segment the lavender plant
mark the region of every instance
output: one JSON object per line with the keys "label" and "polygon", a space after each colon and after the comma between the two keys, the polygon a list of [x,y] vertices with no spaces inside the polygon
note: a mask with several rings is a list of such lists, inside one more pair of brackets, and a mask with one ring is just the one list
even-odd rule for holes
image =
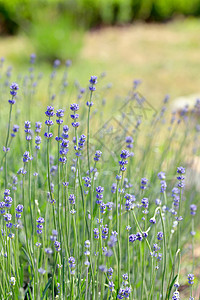
{"label": "lavender plant", "polygon": [[[93,144],[95,137],[95,127],[102,115],[91,115],[92,105],[99,107],[100,91],[100,79],[97,85],[97,76],[92,76],[89,80],[89,88],[86,94],[87,118],[85,116],[83,95],[86,89],[77,89],[77,103],[70,104],[69,100],[62,101],[63,109],[58,108],[61,101],[56,104],[56,99],[52,99],[52,89],[56,88],[55,76],[59,74],[60,61],[56,60],[49,84],[46,109],[31,109],[35,98],[31,98],[30,110],[23,103],[25,99],[15,103],[25,110],[20,115],[19,125],[24,123],[24,136],[22,126],[14,125],[11,134],[12,118],[12,107],[16,101],[17,91],[24,88],[15,83],[10,85],[11,92],[10,109],[6,135],[2,134],[3,150],[1,164],[1,191],[3,199],[0,203],[1,224],[0,287],[1,299],[133,299],[138,300],[167,299],[194,299],[199,279],[194,252],[196,239],[195,234],[198,195],[196,186],[187,184],[189,168],[185,155],[186,151],[193,151],[191,142],[190,147],[185,147],[194,135],[198,138],[193,116],[200,109],[197,103],[191,115],[191,123],[186,111],[173,114],[173,120],[165,116],[168,98],[164,100],[164,104],[158,112],[146,120],[147,126],[138,131],[142,126],[142,122],[136,118],[134,123],[128,122],[121,137],[124,143],[109,153],[104,150],[112,146],[111,137],[104,146],[105,135]],[[138,90],[139,81],[134,81],[133,89],[128,93],[130,101],[145,104]],[[192,252],[192,257],[185,265],[184,256],[186,251]],[[68,79],[68,68],[61,79],[62,84]],[[35,56],[31,55],[31,64],[35,63]],[[160,142],[160,150],[155,153],[156,146]],[[31,120],[26,121],[26,109]],[[71,126],[64,125],[72,118]],[[163,139],[164,130],[169,139]],[[30,129],[35,122],[35,131]],[[193,246],[187,250],[188,242]],[[101,109],[106,109],[104,103]],[[25,84],[26,89],[31,87]]]}

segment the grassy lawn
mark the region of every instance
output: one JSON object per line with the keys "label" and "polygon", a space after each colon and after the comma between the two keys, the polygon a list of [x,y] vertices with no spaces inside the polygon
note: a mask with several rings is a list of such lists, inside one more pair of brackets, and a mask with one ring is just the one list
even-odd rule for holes
{"label": "grassy lawn", "polygon": [[[133,79],[140,78],[144,82],[141,89],[143,93],[152,103],[157,104],[163,98],[165,94],[170,94],[172,99],[184,95],[195,94],[199,92],[200,80],[199,74],[200,64],[200,42],[198,35],[200,28],[200,20],[177,20],[177,21],[165,24],[137,24],[126,27],[106,28],[99,30],[95,30],[86,34],[84,45],[71,70],[71,77],[78,79],[83,87],[91,74],[99,74],[103,71],[107,71],[107,79],[105,80],[113,83],[113,94],[125,95],[127,90],[131,87]],[[16,68],[21,70],[25,67],[29,54],[34,51],[30,41],[24,36],[8,38],[1,38],[0,43],[0,55],[6,57],[9,64],[13,64]],[[49,66],[44,64],[42,67],[43,71],[49,72]]]}

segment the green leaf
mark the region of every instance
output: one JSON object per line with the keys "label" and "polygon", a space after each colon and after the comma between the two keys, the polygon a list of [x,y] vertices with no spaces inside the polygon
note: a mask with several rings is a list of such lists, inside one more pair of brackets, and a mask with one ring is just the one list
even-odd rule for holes
{"label": "green leaf", "polygon": [[28,254],[25,249],[25,248],[22,247],[22,250],[27,258],[30,266],[32,266],[32,264]]}
{"label": "green leaf", "polygon": [[177,277],[179,276],[177,274],[173,279],[168,290],[167,297],[166,296],[167,300],[169,300],[172,288],[175,282]]}
{"label": "green leaf", "polygon": [[41,300],[43,300],[47,291],[50,286],[52,281],[52,277],[50,277],[48,281],[42,294],[42,296]]}

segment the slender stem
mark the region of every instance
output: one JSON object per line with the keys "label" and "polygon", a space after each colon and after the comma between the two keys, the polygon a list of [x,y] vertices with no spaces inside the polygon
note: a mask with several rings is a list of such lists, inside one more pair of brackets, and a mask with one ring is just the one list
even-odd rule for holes
{"label": "slender stem", "polygon": [[[129,232],[127,229],[127,255],[128,253],[127,259],[127,263],[128,275],[129,283],[130,281],[130,256],[129,241]],[[129,226],[129,212],[127,212],[127,217],[128,221],[127,226]]]}
{"label": "slender stem", "polygon": [[159,206],[160,210],[159,208],[160,212],[160,216],[163,230],[163,253],[164,261],[163,268],[162,283],[162,299],[164,299],[164,285],[165,281],[166,265],[167,256],[166,253],[166,237],[165,226],[162,214],[162,208],[160,207]]}
{"label": "slender stem", "polygon": [[[59,234],[59,238],[61,241],[61,232],[60,215],[60,163],[59,159],[60,153],[60,143],[58,140],[57,159],[58,169],[58,173],[57,180],[58,178],[57,185],[57,204],[58,218],[58,222]],[[60,124],[58,124],[58,139],[60,136]]]}
{"label": "slender stem", "polygon": [[10,106],[9,116],[8,127],[6,140],[5,151],[5,190],[7,187],[7,150],[9,137],[10,129],[11,121],[12,107],[12,103]]}
{"label": "slender stem", "polygon": [[[49,151],[50,141],[48,137],[47,142],[47,162],[48,178],[48,184],[50,196],[50,198],[53,208],[53,214],[54,226],[55,230],[57,228],[55,216],[54,202],[53,195],[51,190],[51,186],[50,171],[50,166]],[[48,125],[48,135],[50,131],[50,128]]]}
{"label": "slender stem", "polygon": [[[121,262],[121,253],[120,244],[120,240],[119,236],[117,240],[118,248],[118,262],[117,267],[118,265],[117,272],[118,283],[117,288],[117,294],[120,286],[120,278]],[[119,206],[118,208],[119,202],[118,196],[119,190],[118,192],[119,186],[119,182],[118,184],[119,180],[117,183],[116,203],[116,215],[117,231],[118,235],[119,233]]]}
{"label": "slender stem", "polygon": [[53,269],[52,278],[52,300],[54,300],[55,299],[54,294],[54,279],[55,273],[57,262],[58,253],[56,251],[56,256],[54,265]]}
{"label": "slender stem", "polygon": [[[91,107],[89,104],[88,111],[87,128],[87,152],[88,164],[89,176],[90,178],[90,157],[89,148],[90,132],[90,111]],[[90,99],[89,103],[91,103],[92,97],[92,90],[90,93]]]}
{"label": "slender stem", "polygon": [[[193,260],[192,267],[192,274],[193,272],[195,263],[194,248],[194,235],[192,234],[192,255]],[[194,230],[194,218],[192,215],[192,232],[193,234]]]}

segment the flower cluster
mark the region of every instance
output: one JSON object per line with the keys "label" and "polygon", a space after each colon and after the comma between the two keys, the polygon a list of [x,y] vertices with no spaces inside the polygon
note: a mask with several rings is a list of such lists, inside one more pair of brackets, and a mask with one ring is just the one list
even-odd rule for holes
{"label": "flower cluster", "polygon": [[126,193],[124,197],[126,199],[125,206],[125,210],[127,211],[129,211],[134,208],[133,207],[134,197],[130,194]]}
{"label": "flower cluster", "polygon": [[19,88],[18,84],[14,82],[14,83],[11,84],[10,89],[10,94],[12,97],[12,99],[7,101],[12,105],[15,104],[16,101],[15,100],[16,94],[17,96],[17,91]]}
{"label": "flower cluster", "polygon": [[131,136],[127,136],[125,140],[126,144],[126,147],[130,149],[133,148],[133,143],[134,141],[132,137]]}
{"label": "flower cluster", "polygon": [[112,279],[113,273],[113,268],[110,267],[107,271],[107,275],[109,280]]}
{"label": "flower cluster", "polygon": [[163,232],[158,232],[157,234],[157,238],[158,240],[162,240],[163,238]]}
{"label": "flower cluster", "polygon": [[58,119],[56,121],[57,124],[60,125],[63,123],[63,119],[62,119],[64,116],[64,110],[63,109],[59,109],[56,111],[56,115]]}
{"label": "flower cluster", "polygon": [[37,134],[35,138],[35,145],[36,143],[35,148],[36,150],[40,150],[41,138],[39,135],[40,131],[41,131],[42,123],[40,122],[36,122],[35,125],[35,133]]}
{"label": "flower cluster", "polygon": [[126,287],[124,288],[120,288],[117,296],[118,299],[123,299],[124,298],[129,299],[131,291],[131,288],[130,287]]}
{"label": "flower cluster", "polygon": [[94,233],[94,237],[95,239],[99,239],[99,229],[98,228],[94,228],[93,233]]}
{"label": "flower cluster", "polygon": [[[91,76],[90,81],[89,79],[90,87],[89,85],[89,90],[92,92],[96,91],[95,85],[97,84],[97,76]],[[87,102],[87,106],[92,106],[93,104],[91,101],[89,102]]]}
{"label": "flower cluster", "polygon": [[99,150],[98,150],[95,152],[94,159],[95,162],[99,161],[102,154],[103,153]]}
{"label": "flower cluster", "polygon": [[28,142],[32,140],[31,129],[31,122],[29,121],[25,121],[24,127],[25,129],[24,130],[26,135],[26,139]]}
{"label": "flower cluster", "polygon": [[72,257],[69,257],[68,261],[70,270],[70,274],[73,275],[75,275],[75,269],[76,265],[75,262],[75,258],[71,256]]}
{"label": "flower cluster", "polygon": [[10,190],[9,189],[5,189],[4,194],[4,201],[6,201],[2,203],[1,201],[1,206],[3,203],[4,207],[6,207],[7,209],[11,208],[11,206],[13,201],[11,196],[10,195]]}
{"label": "flower cluster", "polygon": [[79,114],[75,113],[79,110],[79,105],[74,103],[75,104],[71,104],[70,108],[73,113],[73,114],[70,115],[73,121],[72,123],[71,123],[74,128],[75,128],[79,127],[80,123],[78,122],[77,121],[78,117],[79,119]]}
{"label": "flower cluster", "polygon": [[148,179],[146,178],[142,178],[141,180],[141,184],[140,188],[144,190],[147,188],[146,186],[148,182]]}
{"label": "flower cluster", "polygon": [[57,241],[54,242],[55,249],[58,253],[61,249],[60,244],[61,246],[61,243]]}
{"label": "flower cluster", "polygon": [[108,237],[108,226],[106,223],[103,227],[102,225],[102,237],[103,239],[107,239]]}
{"label": "flower cluster", "polygon": [[125,165],[129,164],[128,163],[127,157],[128,159],[130,156],[130,154],[128,150],[122,150],[120,155],[121,159],[119,162],[120,168],[120,169],[122,172],[126,171],[126,169]]}
{"label": "flower cluster", "polygon": [[146,209],[148,209],[149,205],[149,201],[148,198],[143,198],[141,201],[142,208],[143,207]]}
{"label": "flower cluster", "polygon": [[69,201],[71,205],[75,205],[75,200],[76,198],[74,194],[70,194],[69,199]]}
{"label": "flower cluster", "polygon": [[129,237],[129,242],[133,243],[134,242],[137,240],[140,241],[144,240],[143,239],[143,237],[146,237],[141,233],[139,232],[135,234],[131,234]]}
{"label": "flower cluster", "polygon": [[180,300],[179,291],[175,291],[173,294],[172,299],[173,300]]}
{"label": "flower cluster", "polygon": [[76,152],[76,156],[79,156],[77,157],[81,156],[81,151],[82,151],[86,141],[86,136],[83,134],[82,134],[79,139],[78,141],[78,145],[76,145],[75,144],[74,149]]}
{"label": "flower cluster", "polygon": [[188,278],[187,276],[188,280],[188,283],[191,285],[195,284],[194,283],[194,275],[192,274],[188,274]]}
{"label": "flower cluster", "polygon": [[177,172],[179,175],[178,174],[177,178],[179,181],[178,186],[179,188],[183,188],[185,186],[184,181],[185,177],[182,175],[185,174],[185,168],[181,167],[177,167]]}
{"label": "flower cluster", "polygon": [[84,252],[85,258],[86,256],[86,261],[84,263],[85,266],[88,267],[90,266],[90,262],[89,262],[88,258],[90,255],[90,241],[88,240],[86,240],[84,244],[85,248],[86,248]]}
{"label": "flower cluster", "polygon": [[160,172],[158,173],[158,177],[160,180],[161,188],[160,192],[163,193],[165,192],[167,185],[165,180],[166,176],[165,177],[165,172]]}
{"label": "flower cluster", "polygon": [[85,187],[89,188],[91,185],[91,178],[88,176],[81,178],[83,179],[85,183],[84,184]]}
{"label": "flower cluster", "polygon": [[197,207],[195,204],[191,204],[193,205],[190,205],[190,213],[192,216],[196,215]]}
{"label": "flower cluster", "polygon": [[103,194],[102,194],[104,190],[104,188],[100,186],[99,185],[96,189],[97,194],[96,195],[97,201],[96,199],[96,203],[99,205],[103,202],[102,198],[103,200]]}
{"label": "flower cluster", "polygon": [[44,221],[44,218],[43,217],[39,217],[36,221],[38,224],[37,223],[37,228],[38,228],[36,232],[38,233],[36,234],[42,234],[43,225]]}
{"label": "flower cluster", "polygon": [[50,126],[54,125],[53,124],[53,122],[50,118],[54,116],[55,115],[54,108],[53,106],[47,106],[47,109],[45,113],[48,118],[49,119],[45,121],[46,126],[47,124],[48,132],[45,132],[44,136],[48,139],[49,139],[53,137],[53,133],[50,132]]}
{"label": "flower cluster", "polygon": [[19,204],[16,208],[16,217],[17,219],[21,218],[21,214],[23,211],[23,205]]}
{"label": "flower cluster", "polygon": [[28,151],[25,151],[24,155],[23,153],[23,162],[26,163],[27,163],[33,159],[31,155],[30,157],[30,153]]}
{"label": "flower cluster", "polygon": [[17,135],[16,134],[19,130],[19,126],[17,125],[13,125],[13,128],[11,133],[11,137],[13,138]]}
{"label": "flower cluster", "polygon": [[172,190],[173,206],[174,204],[175,208],[178,208],[179,207],[180,195],[180,190],[176,187],[175,186]]}
{"label": "flower cluster", "polygon": [[69,150],[68,147],[69,149],[69,140],[63,138],[61,143],[60,144],[60,151],[59,149],[60,156],[59,161],[64,164],[67,162],[67,158],[66,156]]}

